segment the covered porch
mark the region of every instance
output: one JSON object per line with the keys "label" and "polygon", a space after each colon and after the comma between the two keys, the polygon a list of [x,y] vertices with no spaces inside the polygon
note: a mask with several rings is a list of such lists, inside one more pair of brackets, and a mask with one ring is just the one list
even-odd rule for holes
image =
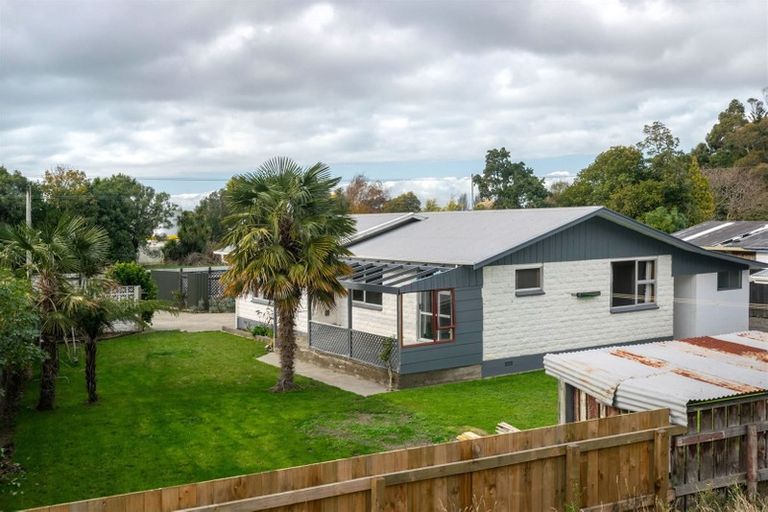
{"label": "covered porch", "polygon": [[354,259],[346,261],[354,272],[339,280],[348,291],[347,297],[337,299],[336,307],[332,310],[314,307],[310,304],[308,308],[308,343],[310,350],[380,369],[388,369],[400,374],[404,356],[410,347],[451,342],[455,337],[455,299],[453,279],[459,268],[455,266],[371,261]]}

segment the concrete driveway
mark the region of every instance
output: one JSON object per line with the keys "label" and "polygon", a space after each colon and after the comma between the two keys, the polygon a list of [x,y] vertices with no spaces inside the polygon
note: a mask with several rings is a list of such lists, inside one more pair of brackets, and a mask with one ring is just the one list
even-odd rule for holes
{"label": "concrete driveway", "polygon": [[165,312],[157,312],[154,316],[151,329],[156,331],[169,330],[177,330],[190,332],[213,331],[217,331],[222,329],[222,327],[234,327],[235,319],[234,313],[191,313],[183,312],[175,315]]}

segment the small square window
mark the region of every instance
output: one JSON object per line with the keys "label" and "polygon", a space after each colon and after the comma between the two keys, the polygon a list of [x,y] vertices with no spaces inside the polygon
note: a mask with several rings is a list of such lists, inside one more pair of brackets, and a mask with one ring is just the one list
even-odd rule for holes
{"label": "small square window", "polygon": [[729,271],[722,271],[717,273],[717,291],[736,290],[742,288],[742,275],[740,270],[731,270]]}
{"label": "small square window", "polygon": [[524,295],[528,292],[542,292],[542,268],[540,267],[535,268],[517,269],[515,272],[515,290],[518,295]]}

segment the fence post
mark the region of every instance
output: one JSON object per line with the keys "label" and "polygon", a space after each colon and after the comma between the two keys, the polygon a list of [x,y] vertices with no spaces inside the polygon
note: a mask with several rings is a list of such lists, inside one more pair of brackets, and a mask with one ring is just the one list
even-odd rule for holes
{"label": "fence post", "polygon": [[141,296],[141,287],[140,285],[136,285],[135,287],[134,285],[134,301],[138,302],[140,300]]}
{"label": "fence post", "polygon": [[203,309],[210,312],[211,306],[211,267],[208,267],[208,271],[205,275],[205,297],[203,300]]}
{"label": "fence post", "polygon": [[385,500],[385,481],[384,477],[379,476],[371,479],[371,512],[380,512],[384,510]]}
{"label": "fence post", "polygon": [[576,444],[571,444],[566,447],[566,499],[565,508],[572,507],[578,511],[581,507],[581,488],[580,473],[581,451],[580,446]]}
{"label": "fence post", "polygon": [[747,437],[746,440],[746,466],[747,494],[750,499],[754,499],[757,493],[758,471],[758,461],[757,428],[756,424],[751,424],[746,426]]}
{"label": "fence post", "polygon": [[654,455],[654,470],[655,504],[656,510],[667,510],[669,485],[669,472],[670,450],[669,434],[667,430],[658,430],[654,432],[654,441],[653,445]]}

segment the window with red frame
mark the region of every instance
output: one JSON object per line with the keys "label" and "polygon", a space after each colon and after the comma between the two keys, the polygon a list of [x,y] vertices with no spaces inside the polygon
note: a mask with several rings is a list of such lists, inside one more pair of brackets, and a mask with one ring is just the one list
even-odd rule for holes
{"label": "window with red frame", "polygon": [[418,310],[418,331],[420,341],[442,342],[453,341],[455,333],[454,290],[432,290],[419,293]]}

